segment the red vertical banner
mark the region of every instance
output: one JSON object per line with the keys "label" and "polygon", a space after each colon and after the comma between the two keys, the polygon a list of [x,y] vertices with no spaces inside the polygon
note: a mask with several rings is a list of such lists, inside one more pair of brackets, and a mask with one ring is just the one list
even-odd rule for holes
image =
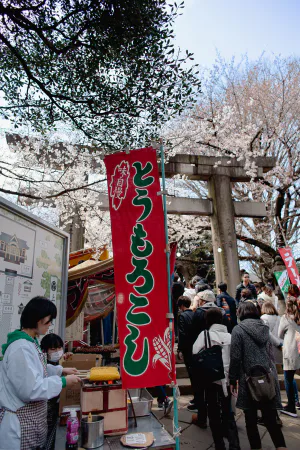
{"label": "red vertical banner", "polygon": [[122,152],[108,156],[104,160],[107,172],[114,260],[115,281],[122,377],[123,387],[128,388],[150,387],[169,383],[172,378],[172,346],[170,342],[169,322],[166,316],[168,312],[168,285],[166,261],[166,250],[163,209],[156,153],[152,147],[127,152]]}
{"label": "red vertical banner", "polygon": [[288,274],[291,284],[296,284],[299,288],[300,286],[300,281],[299,272],[294,258],[292,252],[291,248],[287,247],[285,248],[279,248],[278,250],[282,258],[287,269]]}

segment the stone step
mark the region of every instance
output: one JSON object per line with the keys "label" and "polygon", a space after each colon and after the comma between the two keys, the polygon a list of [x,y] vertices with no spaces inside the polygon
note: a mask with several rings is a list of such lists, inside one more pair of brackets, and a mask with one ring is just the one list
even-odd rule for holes
{"label": "stone step", "polygon": [[185,365],[181,362],[180,364],[176,364],[176,375],[177,379],[186,378],[188,378],[188,373]]}
{"label": "stone step", "polygon": [[[177,380],[178,386],[180,391],[180,395],[192,395],[192,389],[191,384],[189,378],[182,378]],[[153,397],[155,397],[158,395],[157,390],[157,388],[153,387],[151,388],[147,388]],[[173,395],[172,388],[173,387],[167,386],[166,388],[166,392],[168,396],[172,396]]]}
{"label": "stone step", "polygon": [[176,354],[175,358],[176,366],[178,364],[182,364],[183,362],[183,361],[179,359],[177,353]]}
{"label": "stone step", "polygon": [[181,395],[192,395],[193,391],[192,390],[191,383],[189,378],[180,378],[182,379],[178,379],[177,382],[180,392]]}

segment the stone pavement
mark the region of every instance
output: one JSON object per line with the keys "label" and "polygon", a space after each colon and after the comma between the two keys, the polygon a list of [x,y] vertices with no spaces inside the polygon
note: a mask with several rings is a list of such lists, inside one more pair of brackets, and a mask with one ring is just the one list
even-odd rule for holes
{"label": "stone pavement", "polygon": [[[195,425],[191,424],[191,418],[192,414],[186,408],[187,405],[192,396],[183,396],[179,398],[179,424],[181,431],[180,441],[182,450],[191,450],[195,449],[200,450],[214,449],[213,441],[209,427],[205,430],[201,429]],[[299,418],[295,419],[280,413],[280,417],[283,422],[283,433],[285,437],[287,448],[290,450],[300,450],[300,412],[298,412]],[[248,450],[250,449],[247,437],[243,412],[238,409],[236,418],[239,435],[241,450]],[[263,450],[272,450],[275,448],[265,427],[259,425],[259,429],[262,440],[262,446]],[[169,432],[172,433],[172,416],[163,418],[163,412],[158,410],[154,404],[153,411],[161,421]],[[287,401],[286,400],[285,392],[281,391],[283,402]],[[225,442],[228,449],[228,443],[225,439]]]}
{"label": "stone pavement", "polygon": [[[203,430],[191,423],[192,414],[185,408],[193,396],[181,396],[178,403],[179,407],[179,425],[181,429],[180,441],[182,450],[204,450],[213,449],[214,447],[210,429]],[[299,418],[294,419],[281,413],[280,416],[283,422],[283,431],[288,449],[291,450],[300,450],[300,412],[298,412]],[[245,427],[244,416],[241,410],[237,410],[237,415],[236,417],[240,441],[241,450],[250,450]],[[158,410],[156,400],[154,400],[152,411],[163,424],[166,430],[172,433],[172,425],[173,417],[172,413],[169,417],[163,417],[163,412]],[[262,438],[262,446],[263,450],[273,450],[274,446],[265,427],[259,426],[259,430]],[[65,450],[65,441],[66,427],[58,427],[56,450]],[[281,391],[283,402],[287,401],[286,400],[285,392]],[[225,443],[229,444],[225,439]]]}

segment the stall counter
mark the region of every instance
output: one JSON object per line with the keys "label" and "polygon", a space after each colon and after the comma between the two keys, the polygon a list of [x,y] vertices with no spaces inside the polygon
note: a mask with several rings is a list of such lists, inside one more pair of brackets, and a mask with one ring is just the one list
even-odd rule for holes
{"label": "stall counter", "polygon": [[[149,414],[151,416],[137,417],[137,427],[133,426],[135,425],[134,419],[128,419],[128,434],[135,433],[152,432],[154,436],[154,440],[153,444],[149,448],[158,450],[161,449],[167,450],[170,449],[175,449],[175,441],[172,437],[163,427],[163,426],[153,413]],[[98,450],[124,450],[129,448],[122,445],[120,441],[121,436],[109,436],[105,438],[103,446],[98,448]],[[65,447],[58,446],[57,444],[56,449],[59,450],[63,450]],[[67,429],[60,427],[59,434],[60,434]],[[78,450],[84,450],[81,446]]]}

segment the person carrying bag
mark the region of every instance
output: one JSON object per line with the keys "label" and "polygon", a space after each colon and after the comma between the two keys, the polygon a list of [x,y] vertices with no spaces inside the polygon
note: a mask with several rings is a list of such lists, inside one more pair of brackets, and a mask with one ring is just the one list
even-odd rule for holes
{"label": "person carrying bag", "polygon": [[222,345],[211,345],[211,341],[209,331],[204,330],[204,337],[205,347],[201,349],[197,354],[193,354],[192,361],[192,367],[195,377],[200,374],[202,380],[205,385],[213,382],[221,380],[225,378],[223,362],[222,355]]}
{"label": "person carrying bag", "polygon": [[253,401],[260,402],[260,403],[269,402],[275,398],[276,394],[275,379],[271,371],[260,365],[254,365],[250,370],[250,375],[246,376],[246,380],[249,391]]}
{"label": "person carrying bag", "polygon": [[[204,330],[198,337],[193,347],[194,376],[197,383],[201,384],[204,389],[210,426],[216,450],[225,450],[224,436],[228,439],[229,445],[229,450],[240,450],[238,434],[233,412],[231,406],[231,395],[229,389],[229,380],[228,376],[230,357],[230,352],[231,336],[223,322],[223,316],[221,308],[210,308],[206,314],[206,326],[208,330]],[[200,426],[198,417],[201,417],[203,412],[198,408],[198,416],[194,414],[192,422]]]}
{"label": "person carrying bag", "polygon": [[231,337],[230,366],[229,371],[230,387],[232,395],[237,396],[237,408],[242,409],[245,415],[246,429],[251,449],[262,449],[261,440],[258,429],[257,422],[257,411],[261,409],[262,419],[268,431],[276,449],[286,449],[285,440],[278,419],[277,410],[281,409],[281,404],[280,391],[275,364],[272,357],[272,344],[270,340],[269,327],[262,322],[257,306],[251,302],[245,302],[240,304],[238,311],[238,315],[240,322],[233,330]]}

